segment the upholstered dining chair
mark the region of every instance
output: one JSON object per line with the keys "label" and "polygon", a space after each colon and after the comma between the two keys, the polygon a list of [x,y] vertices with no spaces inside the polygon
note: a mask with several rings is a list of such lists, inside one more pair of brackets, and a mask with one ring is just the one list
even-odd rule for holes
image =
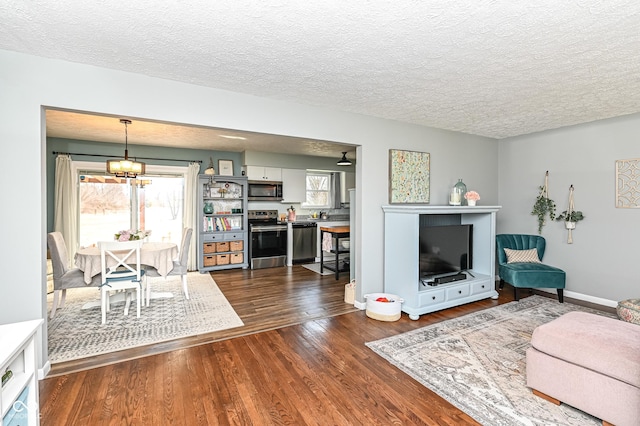
{"label": "upholstered dining chair", "polygon": [[565,287],[566,275],[564,271],[558,268],[544,264],[542,262],[546,246],[546,241],[543,236],[522,234],[497,234],[496,239],[496,245],[498,264],[498,271],[500,279],[499,288],[502,289],[505,281],[514,287],[514,300],[518,300],[518,288],[556,288],[559,302],[563,304],[563,291]]}
{"label": "upholstered dining chair", "polygon": [[97,243],[100,249],[101,259],[101,298],[102,324],[106,323],[106,314],[110,309],[110,292],[113,291],[125,290],[125,302],[124,315],[128,315],[128,312],[131,300],[131,290],[135,290],[136,294],[137,314],[137,318],[140,318],[140,311],[142,295],[142,288],[144,284],[145,271],[140,266],[140,250],[144,240],[122,241],[104,241]]}
{"label": "upholstered dining chair", "polygon": [[101,283],[101,277],[98,275],[94,276],[92,280],[89,284],[85,283],[83,271],[78,268],[69,268],[69,262],[68,253],[62,233],[58,232],[52,232],[47,235],[48,246],[51,255],[51,259],[53,270],[53,278],[54,294],[52,307],[49,318],[53,319],[58,308],[63,308],[65,302],[67,289],[91,287],[99,287]]}
{"label": "upholstered dining chair", "polygon": [[[168,275],[181,276],[183,291],[186,299],[189,299],[187,280],[187,265],[189,252],[189,248],[192,236],[193,230],[192,228],[184,228],[183,230],[181,244],[178,259],[173,261],[173,268]],[[159,277],[160,275],[155,268],[147,268],[147,277]],[[151,289],[151,285],[148,281],[147,284],[146,305],[149,306]]]}

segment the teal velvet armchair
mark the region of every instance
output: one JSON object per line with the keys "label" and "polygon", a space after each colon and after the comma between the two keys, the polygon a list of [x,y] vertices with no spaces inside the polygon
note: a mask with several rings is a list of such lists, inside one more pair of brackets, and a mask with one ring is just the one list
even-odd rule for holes
{"label": "teal velvet armchair", "polygon": [[497,234],[496,239],[496,245],[498,264],[498,271],[500,278],[499,289],[503,288],[505,281],[514,287],[514,299],[518,300],[518,288],[556,288],[559,302],[563,304],[563,291],[565,287],[566,275],[564,271],[558,268],[541,263],[530,262],[509,262],[504,248],[518,251],[536,249],[540,262],[542,261],[546,246],[546,240],[542,237],[537,235],[515,234]]}

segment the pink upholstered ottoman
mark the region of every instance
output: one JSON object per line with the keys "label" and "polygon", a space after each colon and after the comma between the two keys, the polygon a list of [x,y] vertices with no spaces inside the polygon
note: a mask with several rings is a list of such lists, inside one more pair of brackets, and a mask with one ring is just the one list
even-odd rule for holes
{"label": "pink upholstered ottoman", "polygon": [[640,326],[619,320],[583,312],[571,312],[535,329],[532,336],[531,346],[526,352],[526,364],[527,386],[533,389],[536,394],[558,404],[562,402],[570,405],[616,426],[638,425],[640,421]]}

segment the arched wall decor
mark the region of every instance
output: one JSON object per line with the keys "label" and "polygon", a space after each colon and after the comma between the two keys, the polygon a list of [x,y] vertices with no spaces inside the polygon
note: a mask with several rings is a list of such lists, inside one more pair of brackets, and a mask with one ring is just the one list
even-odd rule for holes
{"label": "arched wall decor", "polygon": [[616,160],[616,208],[640,208],[640,158],[634,159]]}

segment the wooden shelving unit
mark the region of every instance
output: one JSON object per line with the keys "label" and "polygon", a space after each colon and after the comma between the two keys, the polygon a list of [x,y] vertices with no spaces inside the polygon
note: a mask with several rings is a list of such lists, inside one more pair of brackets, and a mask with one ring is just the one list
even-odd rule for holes
{"label": "wooden shelving unit", "polygon": [[198,187],[198,207],[200,221],[198,237],[198,270],[202,273],[214,270],[237,268],[248,268],[249,262],[247,206],[247,177],[239,177],[212,175],[200,175]]}

